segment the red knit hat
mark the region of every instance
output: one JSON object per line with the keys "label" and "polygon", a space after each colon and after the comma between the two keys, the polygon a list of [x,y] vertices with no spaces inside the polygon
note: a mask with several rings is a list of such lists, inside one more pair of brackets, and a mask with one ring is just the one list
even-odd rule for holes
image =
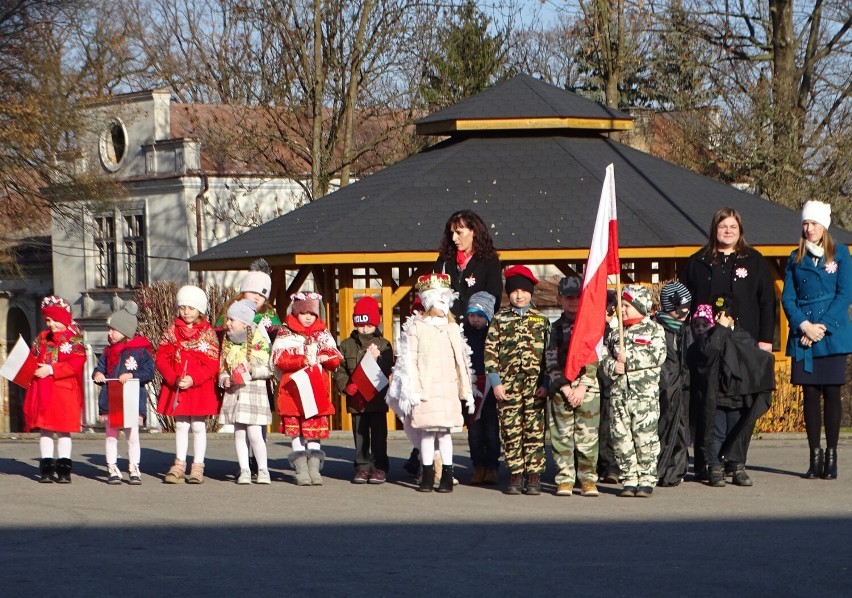
{"label": "red knit hat", "polygon": [[379,304],[375,299],[369,296],[363,296],[355,304],[353,312],[353,322],[355,326],[362,325],[371,325],[378,328],[380,320]]}
{"label": "red knit hat", "polygon": [[72,324],[71,306],[63,298],[56,296],[46,296],[41,303],[41,309],[43,317],[51,319],[68,327]]}
{"label": "red knit hat", "polygon": [[523,289],[532,294],[534,287],[539,281],[528,267],[523,265],[515,265],[508,268],[504,271],[506,292],[508,294],[517,289]]}

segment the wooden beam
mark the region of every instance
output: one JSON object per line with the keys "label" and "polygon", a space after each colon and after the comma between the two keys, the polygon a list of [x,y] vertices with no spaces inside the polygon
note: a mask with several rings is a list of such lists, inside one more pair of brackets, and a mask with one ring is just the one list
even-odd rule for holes
{"label": "wooden beam", "polygon": [[607,131],[628,131],[634,128],[633,120],[629,118],[590,118],[568,117],[549,117],[547,118],[515,118],[493,119],[452,119],[420,124],[416,125],[416,134],[421,135],[443,135],[451,132],[466,131],[514,130],[533,130],[556,129]]}

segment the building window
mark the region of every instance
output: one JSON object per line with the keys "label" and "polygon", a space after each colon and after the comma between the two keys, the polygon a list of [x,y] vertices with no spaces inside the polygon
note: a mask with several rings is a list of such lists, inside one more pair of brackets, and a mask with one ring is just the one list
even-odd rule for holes
{"label": "building window", "polygon": [[96,252],[96,287],[115,287],[117,279],[116,258],[116,241],[115,218],[111,216],[95,216],[94,241]]}
{"label": "building window", "polygon": [[128,212],[115,211],[114,213],[95,215],[93,232],[95,252],[95,286],[99,288],[134,288],[147,282],[145,220],[142,211]]}
{"label": "building window", "polygon": [[136,287],[146,282],[145,255],[145,239],[144,219],[142,214],[126,214],[124,218],[125,227],[124,234],[126,286],[131,287]]}

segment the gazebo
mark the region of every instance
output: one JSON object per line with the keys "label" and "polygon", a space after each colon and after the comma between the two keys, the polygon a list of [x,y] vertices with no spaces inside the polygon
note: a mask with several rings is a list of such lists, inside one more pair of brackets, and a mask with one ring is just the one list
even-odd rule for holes
{"label": "gazebo", "polygon": [[[613,141],[608,134],[632,129],[631,116],[522,74],[416,122],[418,134],[446,137],[442,141],[389,167],[190,258],[191,270],[245,270],[253,259],[264,257],[273,268],[273,295],[280,310],[286,309],[288,298],[311,275],[325,299],[329,324],[344,339],[352,329],[348,315],[358,295],[374,294],[381,304],[383,321],[390,324],[395,308],[407,315],[412,286],[418,275],[431,271],[446,220],[455,210],[472,209],[485,220],[504,264],[553,264],[564,272],[582,269],[587,257],[606,167],[614,163],[623,280],[648,283],[673,277],[684,260],[707,241],[707,229],[716,210],[728,205],[742,214],[747,239],[769,259],[780,291],[784,262],[801,228],[797,212]],[[834,236],[843,243],[852,242],[852,234],[839,230]],[[782,344],[787,326],[781,325]]]}

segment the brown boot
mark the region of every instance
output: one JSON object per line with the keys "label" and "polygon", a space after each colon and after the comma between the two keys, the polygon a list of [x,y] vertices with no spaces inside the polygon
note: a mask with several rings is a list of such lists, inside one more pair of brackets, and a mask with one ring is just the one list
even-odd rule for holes
{"label": "brown boot", "polygon": [[204,480],[203,476],[205,465],[204,463],[193,462],[189,476],[187,476],[186,482],[189,484],[202,484]]}
{"label": "brown boot", "polygon": [[470,485],[481,485],[485,483],[485,470],[484,466],[480,465],[475,465],[473,473],[470,480]]}
{"label": "brown boot", "polygon": [[175,462],[166,474],[164,478],[164,483],[175,484],[184,483],[186,468],[186,462],[175,458]]}
{"label": "brown boot", "polygon": [[483,485],[496,485],[498,482],[498,473],[497,469],[486,468],[484,472]]}

